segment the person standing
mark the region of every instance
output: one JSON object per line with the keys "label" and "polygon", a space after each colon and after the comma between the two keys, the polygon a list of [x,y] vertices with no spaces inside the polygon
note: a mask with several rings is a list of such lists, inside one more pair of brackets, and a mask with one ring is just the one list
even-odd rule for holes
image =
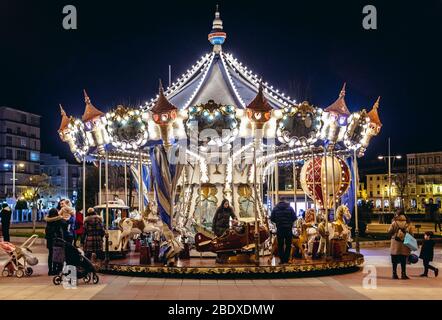
{"label": "person standing", "polygon": [[97,214],[93,208],[89,208],[87,211],[86,217],[84,220],[84,244],[83,249],[87,258],[90,259],[92,258],[92,254],[95,252],[97,259],[104,260],[103,245],[103,239],[105,232],[102,222],[102,218]]}
{"label": "person standing", "polygon": [[424,240],[421,249],[419,257],[423,260],[424,269],[424,273],[419,276],[424,277],[428,277],[428,270],[430,269],[434,272],[435,276],[436,277],[437,277],[439,272],[438,268],[435,267],[429,264],[431,263],[429,262],[433,261],[434,254],[434,250],[435,242],[432,238],[434,233],[430,231],[426,231],[424,235]]}
{"label": "person standing", "polygon": [[229,228],[230,218],[231,218],[236,221],[236,217],[232,208],[233,207],[230,207],[228,199],[224,199],[221,204],[216,211],[214,216],[212,225],[212,229],[216,236],[219,237],[223,235],[225,231]]}
{"label": "person standing", "polygon": [[48,254],[48,274],[49,276],[58,274],[61,270],[62,266],[57,263],[53,263],[53,247],[55,239],[58,238],[64,239],[65,230],[67,227],[67,222],[58,213],[57,209],[53,208],[49,210],[48,215],[43,219],[46,221],[45,236],[47,244]]}
{"label": "person standing", "polygon": [[438,207],[437,205],[433,203],[433,199],[431,198],[429,199],[429,203],[427,206],[429,215],[434,224],[434,228],[436,233],[437,231],[437,227],[439,227],[439,231],[441,232],[442,231],[441,226],[440,216],[438,211]]}
{"label": "person standing", "polygon": [[74,245],[77,246],[77,242],[80,241],[80,244],[83,245],[84,241],[84,236],[83,238],[84,230],[84,222],[83,215],[82,211],[77,211],[75,217],[75,236]]}
{"label": "person standing", "polygon": [[65,231],[64,238],[65,241],[71,244],[74,244],[75,232],[75,211],[69,199],[65,199],[60,202],[61,209],[59,211],[59,215],[63,217],[63,219],[65,219],[67,223],[67,227]]}
{"label": "person standing", "polygon": [[401,266],[401,279],[409,279],[406,273],[406,267],[407,259],[411,252],[411,250],[403,243],[406,233],[412,234],[412,226],[408,221],[403,211],[402,210],[397,213],[392,222],[389,228],[388,233],[391,237],[390,249],[392,265],[393,279],[399,279],[397,272],[397,265],[400,264]]}
{"label": "person standing", "polygon": [[7,203],[2,203],[2,208],[0,212],[0,216],[1,220],[3,237],[3,241],[8,242],[10,242],[10,236],[9,232],[11,219],[12,211],[10,207],[9,207]]}
{"label": "person standing", "polygon": [[280,258],[280,264],[288,263],[291,248],[291,244],[293,235],[292,228],[294,223],[296,219],[296,214],[292,207],[288,203],[284,201],[280,201],[273,209],[271,213],[271,220],[276,226],[277,230],[278,254]]}

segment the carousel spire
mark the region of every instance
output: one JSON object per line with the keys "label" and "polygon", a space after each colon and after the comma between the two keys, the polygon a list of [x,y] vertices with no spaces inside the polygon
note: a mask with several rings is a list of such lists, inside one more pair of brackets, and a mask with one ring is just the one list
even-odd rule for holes
{"label": "carousel spire", "polygon": [[264,97],[263,89],[262,80],[259,85],[258,93],[252,101],[246,108],[255,111],[268,112],[268,111],[272,110],[272,108],[269,103],[265,96]]}
{"label": "carousel spire", "polygon": [[338,114],[339,115],[349,116],[350,114],[345,101],[346,87],[346,83],[344,82],[343,86],[336,101],[326,108],[325,111]]}
{"label": "carousel spire", "polygon": [[157,114],[166,113],[173,110],[178,110],[175,106],[170,103],[164,94],[164,90],[163,88],[161,78],[159,81],[159,95],[157,100],[155,104],[151,109],[152,113]]}
{"label": "carousel spire", "polygon": [[89,97],[85,89],[83,91],[85,100],[85,104],[86,104],[84,113],[82,117],[82,119],[85,123],[86,122],[98,117],[100,117],[105,114],[99,110],[94,106],[93,106]]}
{"label": "carousel spire", "polygon": [[67,128],[67,127],[69,123],[69,118],[66,113],[61,104],[59,104],[60,108],[61,116],[62,116],[62,120],[60,126],[58,130],[60,132]]}
{"label": "carousel spire", "polygon": [[379,126],[379,127],[382,126],[378,113],[379,104],[380,100],[380,95],[375,102],[372,108],[372,109],[368,114],[368,116],[372,122]]}
{"label": "carousel spire", "polygon": [[224,43],[226,38],[226,34],[223,30],[223,23],[220,17],[219,9],[218,5],[216,5],[215,18],[213,21],[212,31],[208,34],[208,38],[209,42],[213,45],[213,50],[216,54],[217,53],[221,52],[221,47],[223,43]]}

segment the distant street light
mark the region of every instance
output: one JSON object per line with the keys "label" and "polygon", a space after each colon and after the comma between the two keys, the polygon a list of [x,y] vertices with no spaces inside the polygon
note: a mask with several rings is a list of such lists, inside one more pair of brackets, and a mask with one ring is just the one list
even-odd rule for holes
{"label": "distant street light", "polygon": [[[392,205],[391,200],[391,189],[392,185],[391,178],[391,159],[400,159],[403,157],[400,155],[391,155],[390,146],[390,138],[388,138],[388,155],[382,155],[378,156],[378,159],[381,160],[387,159],[388,161],[388,186],[389,184],[388,190],[389,204],[389,208],[390,210]],[[381,217],[382,221],[383,222],[384,222],[383,219],[383,212]]]}
{"label": "distant street light", "polygon": [[3,164],[4,168],[8,168],[12,167],[12,171],[13,175],[12,179],[13,183],[13,198],[15,201],[16,197],[16,166],[20,167],[18,168],[23,168],[26,166],[22,163],[16,164],[16,163],[14,160],[12,164],[6,163]]}

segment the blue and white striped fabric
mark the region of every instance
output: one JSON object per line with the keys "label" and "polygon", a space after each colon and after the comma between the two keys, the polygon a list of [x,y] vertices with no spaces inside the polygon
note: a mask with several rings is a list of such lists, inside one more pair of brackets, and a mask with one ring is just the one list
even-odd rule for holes
{"label": "blue and white striped fabric", "polygon": [[166,151],[163,145],[154,145],[150,151],[150,157],[152,164],[152,169],[154,188],[156,193],[158,208],[158,212],[164,224],[167,224],[170,229],[173,215],[172,200],[174,196],[174,191],[183,168],[183,164],[170,164],[167,155]]}
{"label": "blue and white striped fabric", "polygon": [[[142,177],[143,185],[143,192],[144,204],[146,207],[149,201],[148,198],[148,190],[150,190],[151,185],[149,168],[148,166],[143,164],[142,167],[142,171],[143,179]],[[139,192],[139,180],[140,182],[139,175],[139,169],[137,165],[131,165],[130,168],[133,178],[134,176],[136,190]]]}

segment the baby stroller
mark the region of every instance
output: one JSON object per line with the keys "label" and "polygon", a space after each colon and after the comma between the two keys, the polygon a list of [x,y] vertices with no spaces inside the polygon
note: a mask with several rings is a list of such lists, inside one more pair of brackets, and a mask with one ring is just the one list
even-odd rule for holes
{"label": "baby stroller", "polygon": [[[62,239],[58,238],[54,240],[53,251],[53,262],[55,263],[64,264],[76,267],[77,279],[83,279],[84,283],[88,283],[92,280],[95,285],[99,282],[99,277],[96,273],[96,269],[90,260],[86,257],[75,247],[71,244]],[[62,270],[58,275],[54,276],[53,282],[56,286],[62,284],[63,276],[68,276],[71,272],[64,273]]]}
{"label": "baby stroller", "polygon": [[25,275],[30,277],[33,273],[33,269],[29,266],[34,266],[38,264],[38,260],[32,253],[31,248],[35,241],[39,236],[35,234],[29,238],[20,246],[18,247],[13,244],[9,242],[0,242],[0,248],[10,256],[8,260],[3,267],[2,276],[11,276],[15,275],[18,279]]}

